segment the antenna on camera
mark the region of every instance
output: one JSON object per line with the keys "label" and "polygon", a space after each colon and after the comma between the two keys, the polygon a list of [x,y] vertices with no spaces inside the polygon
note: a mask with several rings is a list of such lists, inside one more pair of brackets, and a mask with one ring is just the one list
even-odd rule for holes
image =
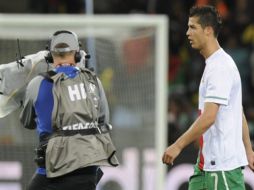
{"label": "antenna on camera", "polygon": [[24,59],[24,56],[21,56],[21,52],[20,48],[19,39],[17,39],[18,53],[16,53],[16,61],[19,68],[19,65],[23,67],[24,67],[24,65],[22,59]]}

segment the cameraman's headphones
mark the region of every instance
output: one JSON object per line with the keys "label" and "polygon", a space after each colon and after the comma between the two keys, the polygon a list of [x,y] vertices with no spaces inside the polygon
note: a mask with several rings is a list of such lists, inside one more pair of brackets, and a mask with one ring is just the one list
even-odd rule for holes
{"label": "cameraman's headphones", "polygon": [[80,50],[81,44],[78,39],[77,35],[73,32],[65,30],[58,30],[60,31],[56,31],[51,38],[46,48],[49,52],[46,56],[45,59],[47,62],[48,63],[53,63],[53,57],[51,53],[54,49],[54,47],[51,47],[57,45],[57,43],[65,43],[68,45],[74,46],[75,48],[72,47],[68,48],[58,48],[66,51],[66,49],[69,51],[75,50],[76,51],[75,56],[75,61],[76,63],[80,62],[81,58],[81,55]]}

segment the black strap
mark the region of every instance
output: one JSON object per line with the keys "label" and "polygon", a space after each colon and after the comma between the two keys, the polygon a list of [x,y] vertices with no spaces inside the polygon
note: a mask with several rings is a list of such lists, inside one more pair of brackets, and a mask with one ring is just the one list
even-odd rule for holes
{"label": "black strap", "polygon": [[113,163],[111,159],[112,159],[116,152],[117,151],[113,151],[111,155],[109,156],[108,161],[111,165],[115,167],[119,165],[117,163]]}
{"label": "black strap", "polygon": [[53,134],[49,137],[51,138],[57,136],[72,136],[78,134],[85,135],[89,135],[102,134],[107,133],[111,130],[110,129],[107,124],[100,124],[102,125],[98,125],[98,127],[94,128],[78,130],[60,130],[60,129],[53,132]]}
{"label": "black strap", "polygon": [[77,134],[86,135],[92,135],[99,134],[101,133],[99,129],[97,128],[90,128],[92,129],[76,130],[59,130],[54,132],[55,135],[53,136],[72,136]]}
{"label": "black strap", "polygon": [[57,74],[55,71],[52,70],[38,74],[42,76],[47,80],[51,82],[53,82],[52,78],[51,77]]}
{"label": "black strap", "polygon": [[96,128],[90,128],[92,129],[76,130],[57,130],[52,133],[53,134],[48,134],[40,136],[40,144],[45,144],[45,142],[47,143],[49,139],[54,138],[52,137],[63,136],[72,136],[77,134],[86,135],[93,135],[103,133],[109,132],[107,131],[100,131],[100,129]]}

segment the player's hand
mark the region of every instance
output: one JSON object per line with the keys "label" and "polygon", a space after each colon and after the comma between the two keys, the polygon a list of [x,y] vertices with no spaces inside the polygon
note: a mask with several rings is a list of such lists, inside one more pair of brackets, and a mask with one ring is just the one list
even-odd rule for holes
{"label": "player's hand", "polygon": [[252,151],[249,153],[247,153],[248,164],[250,165],[248,165],[251,170],[254,171],[254,152]]}
{"label": "player's hand", "polygon": [[180,146],[179,148],[176,144],[172,144],[172,145],[168,147],[164,153],[163,158],[162,156],[162,161],[164,164],[168,164],[173,165],[173,163],[176,157],[180,154],[181,151]]}

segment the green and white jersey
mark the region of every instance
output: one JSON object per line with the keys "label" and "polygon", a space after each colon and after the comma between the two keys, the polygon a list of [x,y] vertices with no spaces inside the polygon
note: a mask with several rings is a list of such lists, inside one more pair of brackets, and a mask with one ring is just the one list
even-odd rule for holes
{"label": "green and white jersey", "polygon": [[242,138],[242,93],[241,80],[239,72],[234,61],[223,49],[219,49],[206,59],[206,66],[200,83],[199,92],[199,108],[202,114],[205,102],[212,102],[220,105],[215,122],[202,136],[200,147],[201,147],[200,152],[199,165],[200,169],[207,171],[216,171],[221,170],[226,171],[247,165],[247,161],[246,154]]}

